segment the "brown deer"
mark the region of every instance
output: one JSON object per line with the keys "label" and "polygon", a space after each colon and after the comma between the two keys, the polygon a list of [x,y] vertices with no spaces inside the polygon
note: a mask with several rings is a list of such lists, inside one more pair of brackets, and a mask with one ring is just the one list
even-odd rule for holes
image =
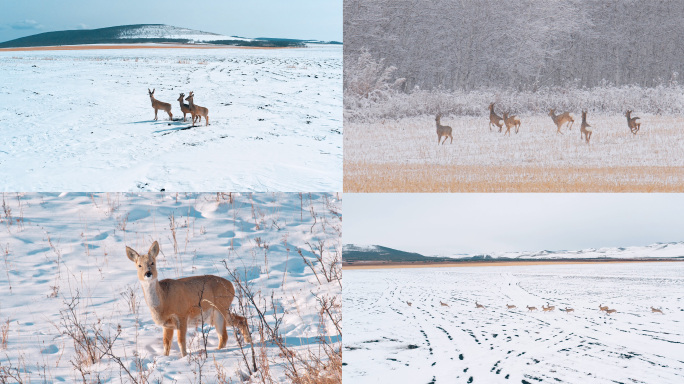
{"label": "brown deer", "polygon": [[503,124],[502,119],[501,117],[497,115],[494,111],[494,104],[496,103],[490,103],[489,107],[490,113],[490,120],[489,127],[491,132],[492,128],[492,124],[498,127],[500,133],[502,130]]}
{"label": "brown deer", "polygon": [[581,135],[581,140],[583,135],[585,139],[587,144],[589,144],[590,138],[592,134],[592,130],[590,125],[587,122],[587,111],[582,110],[582,114]]}
{"label": "brown deer", "polygon": [[615,313],[618,311],[614,309],[608,309],[604,311],[606,312],[605,313],[609,315],[610,314]]}
{"label": "brown deer", "polygon": [[480,304],[476,301],[475,304],[476,304],[476,308],[486,309],[486,307]]}
{"label": "brown deer", "polygon": [[505,134],[509,134],[510,136],[510,131],[511,127],[516,127],[515,131],[517,135],[520,125],[520,120],[515,115],[511,115],[509,116],[507,112],[503,112],[503,120],[505,125],[507,129],[506,128]]}
{"label": "brown deer", "polygon": [[550,306],[548,302],[547,301],[547,305],[546,307],[542,306],[543,311],[546,312],[553,311],[555,308],[555,306]]}
{"label": "brown deer", "polygon": [[219,338],[218,350],[224,348],[227,341],[226,325],[233,325],[237,327],[245,340],[251,343],[251,339],[246,318],[230,313],[230,307],[235,295],[235,290],[231,282],[223,278],[211,275],[195,276],[176,279],[166,279],[159,281],[155,263],[159,250],[159,244],[155,241],[146,254],[141,255],[126,246],[126,256],[137,265],[137,275],[144,293],[145,300],[151,312],[152,318],[155,323],[163,328],[163,337],[164,355],[169,356],[174,330],[177,330],[177,340],[180,351],[182,357],[187,356],[186,343],[187,327],[201,321],[214,325]]}
{"label": "brown deer", "polygon": [[412,306],[412,302],[407,301],[405,302],[409,305],[407,306]]}
{"label": "brown deer", "polygon": [[627,110],[625,114],[627,118],[627,120],[628,126],[633,134],[636,135],[640,128],[640,124],[635,121],[641,118],[637,117],[631,117],[632,110]]}
{"label": "brown deer", "polygon": [[557,133],[561,133],[561,128],[564,124],[568,123],[568,129],[571,129],[574,122],[574,120],[568,111],[558,115],[555,115],[555,110],[550,108],[549,115],[557,127]]}
{"label": "brown deer", "polygon": [[194,95],[192,91],[188,95],[185,100],[189,102],[189,106],[191,111],[191,115],[193,119],[193,128],[195,125],[195,118],[198,116],[201,122],[201,117],[205,117],[205,126],[209,126],[209,121],[208,114],[209,112],[207,108],[199,106],[194,104]]}
{"label": "brown deer", "polygon": [[450,306],[446,303],[444,303],[440,301],[440,305],[443,306],[448,306],[446,307]]}
{"label": "brown deer", "polygon": [[651,307],[652,314],[653,313],[659,313],[664,314],[661,309],[656,309],[658,308]]}
{"label": "brown deer", "polygon": [[180,97],[176,100],[180,102],[180,106],[181,110],[182,111],[184,116],[183,119],[184,123],[186,120],[186,114],[191,114],[191,116],[192,116],[190,108],[188,104],[183,103],[184,98],[185,94],[184,93],[180,93]]}
{"label": "brown deer", "polygon": [[516,305],[512,305],[506,304],[507,309],[510,309],[508,310],[512,309],[517,308]]}
{"label": "brown deer", "polygon": [[172,120],[171,105],[171,104],[163,102],[160,101],[155,99],[154,95],[155,89],[151,91],[148,89],[149,96],[153,107],[155,111],[155,116],[154,121],[158,120],[157,115],[158,110],[162,110],[166,112],[169,116],[169,119]]}
{"label": "brown deer", "polygon": [[609,307],[607,306],[602,306],[602,304],[600,304],[599,307],[600,311],[604,311],[608,310]]}
{"label": "brown deer", "polygon": [[566,314],[572,312],[574,312],[574,309],[572,308],[567,307],[564,309],[560,308],[559,310],[566,312]]}
{"label": "brown deer", "polygon": [[538,309],[535,307],[526,306],[526,307],[528,310],[529,311],[535,311]]}
{"label": "brown deer", "polygon": [[437,114],[435,119],[436,123],[436,130],[438,138],[438,145],[440,142],[442,137],[444,137],[444,141],[440,143],[443,144],[446,142],[447,137],[451,139],[450,143],[453,143],[452,130],[453,129],[449,126],[445,126],[440,124],[440,119],[442,115],[440,112],[439,114]]}

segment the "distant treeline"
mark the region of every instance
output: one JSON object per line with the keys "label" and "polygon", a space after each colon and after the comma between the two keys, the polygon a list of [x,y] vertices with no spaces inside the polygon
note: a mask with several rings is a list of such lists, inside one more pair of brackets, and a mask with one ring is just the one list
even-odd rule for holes
{"label": "distant treeline", "polygon": [[397,67],[396,76],[407,80],[400,86],[403,91],[411,91],[417,86],[423,89],[470,90],[488,87],[534,91],[542,87],[571,86],[575,88],[636,85],[644,87],[673,84],[684,71],[684,3],[680,0],[639,1],[635,0],[614,1],[596,0],[431,0],[344,0],[344,61],[355,61],[366,47],[375,59],[385,59],[384,64]]}

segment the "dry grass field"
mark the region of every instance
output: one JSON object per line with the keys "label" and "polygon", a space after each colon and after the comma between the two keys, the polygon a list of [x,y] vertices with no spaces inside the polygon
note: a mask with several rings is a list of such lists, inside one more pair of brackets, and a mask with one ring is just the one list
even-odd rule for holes
{"label": "dry grass field", "polygon": [[438,146],[434,116],[411,117],[398,120],[383,120],[372,123],[345,122],[344,149],[344,192],[684,192],[684,117],[640,114],[641,129],[636,136],[630,132],[623,115],[588,115],[588,121],[594,130],[589,144],[580,139],[581,115],[573,113],[575,121],[571,131],[564,127],[561,134],[556,134],[556,127],[548,116],[520,116],[522,123],[519,133],[508,136],[489,129],[487,117],[442,116],[441,124],[453,127],[453,142]]}

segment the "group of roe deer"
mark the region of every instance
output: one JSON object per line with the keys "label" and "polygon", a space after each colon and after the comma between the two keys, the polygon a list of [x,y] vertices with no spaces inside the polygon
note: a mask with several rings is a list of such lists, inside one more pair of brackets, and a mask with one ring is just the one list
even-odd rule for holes
{"label": "group of roe deer", "polygon": [[[184,116],[183,121],[186,122],[186,115],[191,114],[193,124],[191,125],[194,127],[197,121],[201,122],[201,118],[205,117],[205,126],[209,125],[208,110],[207,108],[194,104],[194,95],[192,90],[186,98],[184,93],[181,93],[177,101],[179,101],[181,110]],[[173,116],[171,110],[171,104],[157,100],[154,96],[155,89],[151,90],[148,89],[149,96],[155,113],[155,122],[157,118],[158,109],[164,111],[169,115],[169,119],[173,121]],[[188,105],[184,103],[183,100],[188,101]]]}
{"label": "group of roe deer", "polygon": [[[599,305],[599,310],[609,315],[618,311],[615,309],[611,309],[607,306]],[[547,301],[546,306],[542,305],[543,312],[549,312],[554,311],[556,307],[550,305]],[[566,306],[566,308],[559,308],[559,310],[568,313],[574,312],[574,309]],[[657,313],[664,314],[661,309],[655,308],[651,306],[650,308],[652,313]],[[506,310],[516,309],[518,307],[516,305],[506,304]],[[486,309],[486,307],[476,301],[475,304],[477,309]],[[538,310],[538,308],[533,306],[526,306],[529,312]],[[445,303],[440,300],[440,305],[449,307],[448,303]],[[406,303],[411,307],[412,303],[407,301]]]}
{"label": "group of roe deer", "polygon": [[[519,132],[521,121],[517,116],[504,112],[503,116],[499,116],[494,110],[495,103],[490,103],[489,108],[490,113],[489,118],[490,119],[489,126],[491,132],[493,126],[499,127],[499,134],[505,124],[506,130],[503,135],[510,134],[511,128],[515,128],[515,134]],[[571,129],[574,122],[572,115],[568,112],[557,114],[554,109],[550,109],[549,114],[557,128],[557,133],[562,134],[561,129],[563,125],[567,125],[568,129]],[[438,143],[444,144],[447,138],[450,138],[450,143],[453,143],[452,128],[448,126],[442,125],[440,121],[442,114],[438,113],[435,118],[438,138]],[[581,140],[585,140],[588,145],[590,141],[593,131],[587,121],[587,111],[582,110],[582,123],[580,128],[581,136]],[[636,135],[640,128],[641,123],[636,121],[641,118],[631,116],[632,110],[627,110],[625,114],[627,118],[627,125],[631,132]]]}

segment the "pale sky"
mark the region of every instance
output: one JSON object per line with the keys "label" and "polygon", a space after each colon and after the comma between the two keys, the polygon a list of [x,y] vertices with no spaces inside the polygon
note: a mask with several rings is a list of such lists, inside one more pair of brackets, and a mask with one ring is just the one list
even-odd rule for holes
{"label": "pale sky", "polygon": [[430,255],[465,253],[480,253],[516,251],[561,250],[577,250],[589,248],[649,245],[658,242],[684,241],[684,194],[518,194],[345,194],[343,206],[344,225],[343,240],[344,244],[378,245]]}
{"label": "pale sky", "polygon": [[0,5],[0,42],[44,32],[79,29],[89,29],[134,24],[163,24],[228,35],[253,38],[260,37],[327,40],[342,41],[342,0],[205,0],[191,1],[169,0],[1,0]]}

